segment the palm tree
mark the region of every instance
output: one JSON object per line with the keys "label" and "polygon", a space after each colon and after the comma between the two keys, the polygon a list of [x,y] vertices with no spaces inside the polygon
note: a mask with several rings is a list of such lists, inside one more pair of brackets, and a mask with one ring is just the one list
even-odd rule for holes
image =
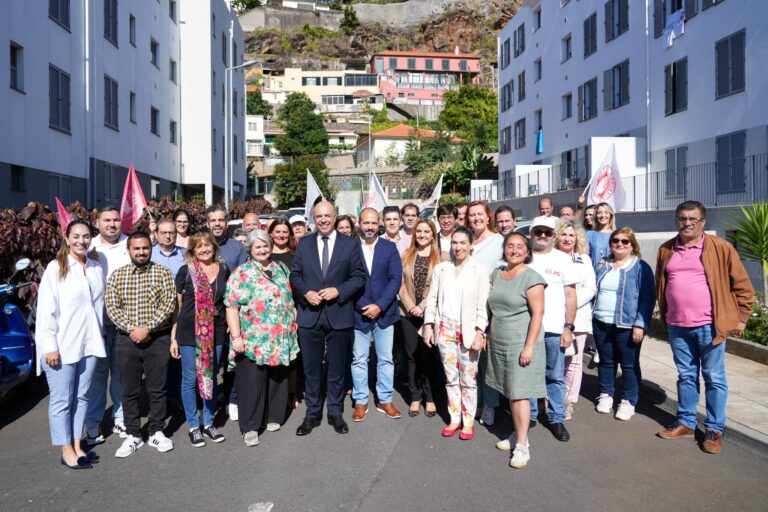
{"label": "palm tree", "polygon": [[741,207],[742,216],[734,215],[735,225],[728,225],[733,231],[732,238],[740,253],[745,259],[761,262],[761,269],[763,300],[763,305],[768,304],[768,203],[762,201],[752,204],[751,208]]}

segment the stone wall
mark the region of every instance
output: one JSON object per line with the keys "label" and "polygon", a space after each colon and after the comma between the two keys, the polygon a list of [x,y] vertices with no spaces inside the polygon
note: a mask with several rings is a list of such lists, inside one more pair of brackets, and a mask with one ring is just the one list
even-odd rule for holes
{"label": "stone wall", "polygon": [[363,23],[376,23],[397,28],[418,26],[432,16],[441,14],[458,7],[478,7],[482,0],[410,0],[402,3],[382,4],[371,4],[359,3],[354,5],[358,19]]}
{"label": "stone wall", "polygon": [[286,31],[300,29],[306,24],[317,26],[330,30],[338,30],[343,14],[337,11],[325,12],[317,12],[288,8],[272,5],[255,8],[240,16],[239,20],[244,32],[260,29],[275,29]]}

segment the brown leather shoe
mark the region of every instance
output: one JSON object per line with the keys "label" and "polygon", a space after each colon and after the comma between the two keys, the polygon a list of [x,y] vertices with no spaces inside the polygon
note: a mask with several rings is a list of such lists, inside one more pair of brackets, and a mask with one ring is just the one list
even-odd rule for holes
{"label": "brown leather shoe", "polygon": [[664,439],[671,439],[694,438],[694,431],[678,422],[676,422],[657,433],[657,436]]}
{"label": "brown leather shoe", "polygon": [[389,403],[378,403],[375,408],[380,412],[386,414],[388,418],[393,419],[397,419],[402,417],[400,411],[395,408],[391,402]]}
{"label": "brown leather shoe", "polygon": [[704,440],[702,446],[703,450],[708,453],[712,454],[716,454],[720,453],[722,446],[722,433],[712,430],[706,430]]}
{"label": "brown leather shoe", "polygon": [[352,420],[355,422],[360,422],[364,420],[369,410],[367,404],[358,404],[354,406],[354,411],[352,415]]}

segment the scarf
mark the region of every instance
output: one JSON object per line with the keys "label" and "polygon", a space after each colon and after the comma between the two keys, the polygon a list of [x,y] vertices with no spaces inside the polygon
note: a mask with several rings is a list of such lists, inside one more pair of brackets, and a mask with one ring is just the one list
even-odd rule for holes
{"label": "scarf", "polygon": [[202,398],[208,400],[213,399],[214,375],[214,322],[215,312],[213,292],[206,274],[196,259],[189,271],[194,288],[195,302],[195,337],[196,359],[196,369],[199,391]]}

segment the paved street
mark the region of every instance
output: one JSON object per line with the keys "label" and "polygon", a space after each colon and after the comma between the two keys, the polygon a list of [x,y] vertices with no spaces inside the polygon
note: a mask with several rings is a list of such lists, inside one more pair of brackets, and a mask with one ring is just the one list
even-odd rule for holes
{"label": "paved street", "polygon": [[[274,503],[273,512],[338,510],[373,511],[518,511],[643,510],[676,511],[714,510],[765,511],[768,495],[765,483],[768,462],[726,441],[722,455],[707,455],[690,441],[662,441],[652,434],[672,418],[646,402],[638,407],[638,413],[628,424],[594,412],[592,403],[583,397],[576,407],[575,419],[567,424],[573,440],[561,444],[539,425],[531,433],[532,462],[524,471],[508,468],[508,455],[494,449],[495,441],[510,431],[510,419],[505,413],[490,431],[481,427],[476,438],[468,442],[440,438],[441,418],[418,417],[389,420],[373,410],[362,424],[350,424],[350,435],[338,436],[327,423],[304,439],[293,434],[303,415],[303,407],[294,413],[282,431],[262,435],[260,447],[245,449],[236,426],[230,422],[222,427],[228,441],[195,449],[187,443],[185,426],[174,420],[169,429],[177,447],[164,455],[145,445],[128,460],[112,457],[120,441],[113,435],[98,451],[102,461],[93,470],[73,471],[60,466],[58,451],[49,445],[46,385],[37,383],[25,395],[0,406],[0,508],[4,511],[185,511],[249,511],[270,510],[255,504]],[[584,397],[595,396],[596,378],[585,374]],[[396,405],[405,411],[405,403],[397,396]]]}

